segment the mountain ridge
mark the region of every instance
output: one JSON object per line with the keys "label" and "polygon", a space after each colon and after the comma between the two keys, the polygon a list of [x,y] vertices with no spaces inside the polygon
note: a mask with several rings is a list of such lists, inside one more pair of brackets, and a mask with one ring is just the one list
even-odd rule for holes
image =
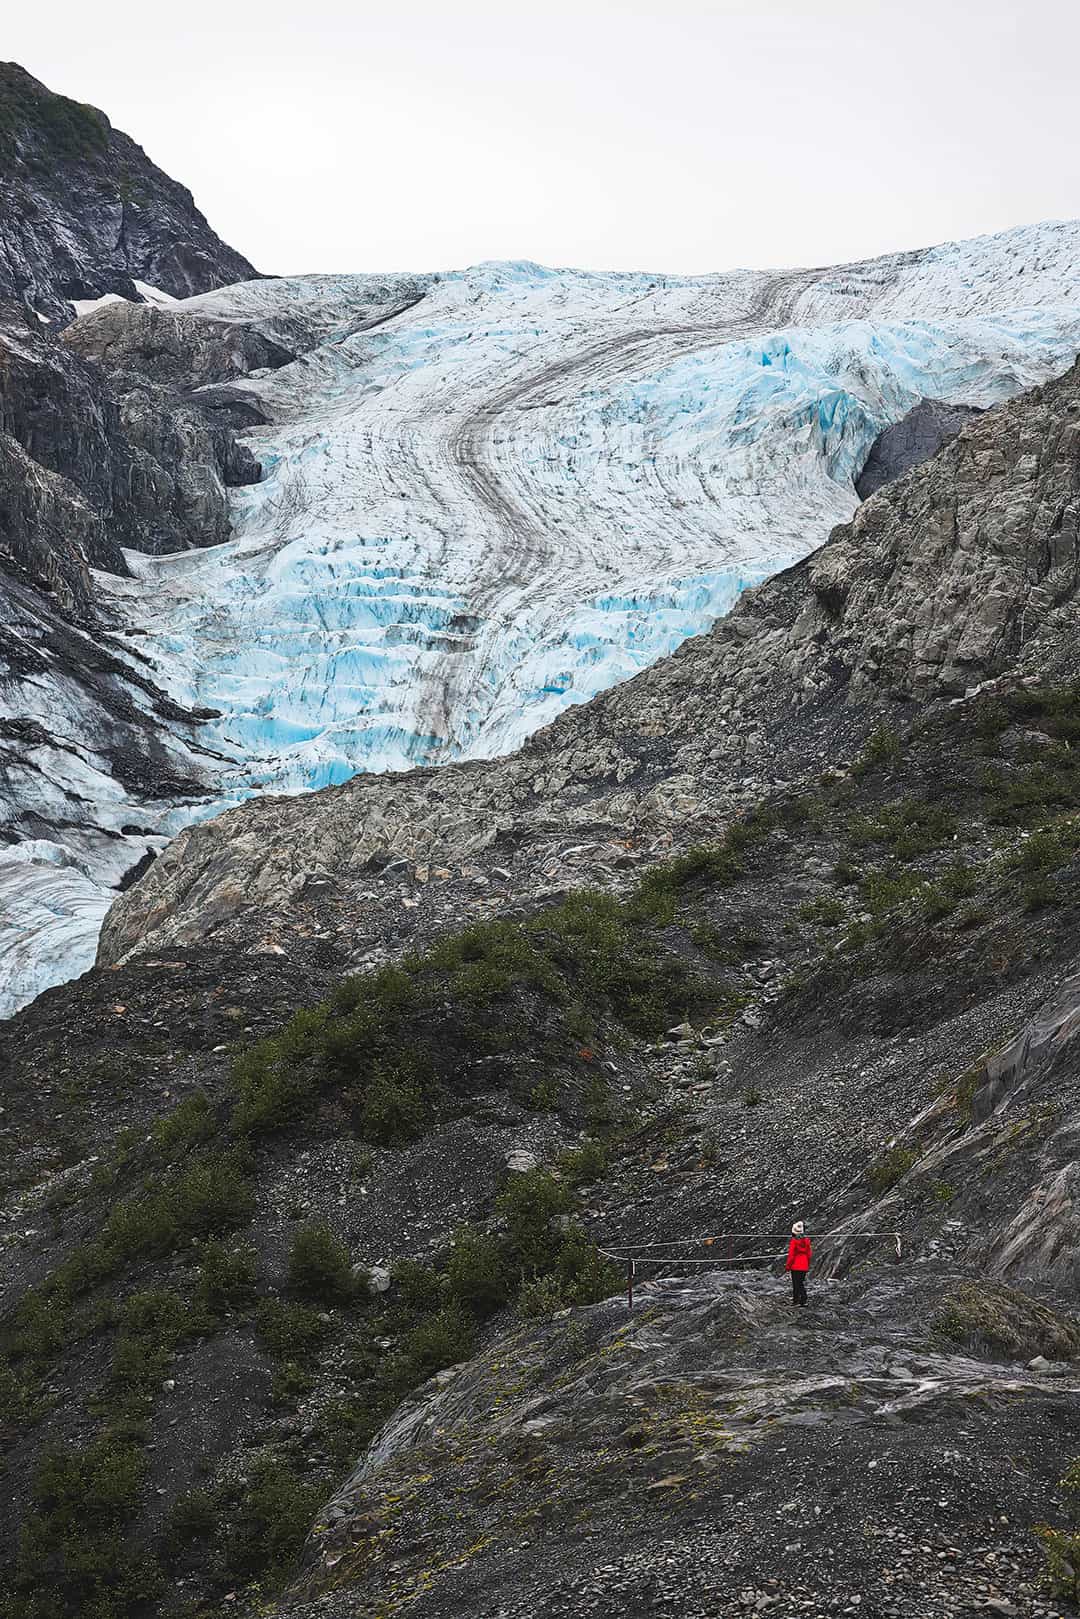
{"label": "mountain ridge", "polygon": [[18,299],[44,320],[65,324],[75,317],[74,302],[114,295],[140,300],[136,279],[172,297],[185,296],[256,274],[249,262],[219,239],[195,206],[190,192],[159,170],[132,139],[114,128],[100,110],[52,93],[17,63],[0,64],[0,297]]}

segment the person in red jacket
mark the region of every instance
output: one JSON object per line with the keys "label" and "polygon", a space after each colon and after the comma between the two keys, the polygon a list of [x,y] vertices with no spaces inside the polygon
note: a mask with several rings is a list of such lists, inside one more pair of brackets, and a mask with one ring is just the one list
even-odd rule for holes
{"label": "person in red jacket", "polygon": [[786,1268],[791,1275],[793,1295],[793,1303],[797,1306],[807,1306],[806,1278],[812,1255],[812,1245],[806,1235],[803,1221],[796,1221],[792,1227],[792,1233],[787,1255]]}

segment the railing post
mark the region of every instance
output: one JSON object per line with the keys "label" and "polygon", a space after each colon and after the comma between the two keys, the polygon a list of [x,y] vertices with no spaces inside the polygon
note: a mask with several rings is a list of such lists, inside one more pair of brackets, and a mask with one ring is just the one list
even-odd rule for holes
{"label": "railing post", "polygon": [[633,1307],[633,1288],[635,1272],[635,1262],[631,1257],[627,1262],[627,1287],[628,1311],[632,1311]]}

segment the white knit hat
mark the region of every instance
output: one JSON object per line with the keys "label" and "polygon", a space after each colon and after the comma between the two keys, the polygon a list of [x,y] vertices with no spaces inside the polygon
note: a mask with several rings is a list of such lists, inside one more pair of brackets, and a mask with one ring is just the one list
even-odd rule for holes
{"label": "white knit hat", "polygon": [[804,1222],[800,1220],[795,1222],[792,1227],[792,1236],[801,1237],[804,1233]]}

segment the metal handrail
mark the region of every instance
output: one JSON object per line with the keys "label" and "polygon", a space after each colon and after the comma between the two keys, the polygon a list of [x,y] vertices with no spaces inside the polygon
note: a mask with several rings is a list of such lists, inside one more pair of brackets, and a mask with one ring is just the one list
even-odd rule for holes
{"label": "metal handrail", "polygon": [[[738,1238],[787,1241],[793,1233],[751,1232],[720,1232],[706,1237],[680,1239],[670,1242],[635,1244],[633,1252],[626,1252],[627,1245],[611,1249],[599,1247],[598,1251],[604,1257],[627,1266],[627,1309],[633,1309],[633,1290],[639,1264],[694,1266],[721,1268],[726,1265],[777,1260],[780,1256],[774,1252],[692,1258],[668,1253],[660,1254],[655,1251],[694,1245],[710,1247],[720,1241],[728,1241]],[[896,1231],[880,1232],[838,1231],[806,1235],[816,1242],[865,1238],[887,1238],[894,1241],[897,1261],[902,1258],[901,1233]]]}

